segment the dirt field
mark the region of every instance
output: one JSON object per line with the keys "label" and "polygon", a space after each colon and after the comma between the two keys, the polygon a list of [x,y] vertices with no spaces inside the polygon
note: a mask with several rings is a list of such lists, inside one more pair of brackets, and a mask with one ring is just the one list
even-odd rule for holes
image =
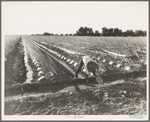
{"label": "dirt field", "polygon": [[[46,43],[56,45],[60,47],[63,47],[77,52],[77,51],[81,52],[90,53],[90,51],[102,51],[108,49],[109,51],[118,52],[121,54],[123,53],[124,55],[124,48],[129,48],[134,46],[138,48],[140,47],[138,46],[145,46],[147,45],[147,41],[146,37],[81,37],[75,36],[77,37],[71,36],[43,36],[33,36],[29,38],[31,38],[36,40],[37,41]],[[143,48],[146,49],[146,47]]]}
{"label": "dirt field", "polygon": [[[146,51],[146,38],[138,37],[114,37],[110,38],[98,37],[70,37],[48,36],[50,37],[42,36],[25,36],[21,37],[17,37],[10,41],[9,37],[5,49],[10,51],[5,52],[5,56],[7,59],[5,62],[5,115],[31,115],[42,115],[40,114],[49,115],[118,115],[145,115],[147,110],[146,111],[147,94],[146,89],[147,85],[146,72],[146,66],[145,62],[139,63],[142,60],[127,60],[121,68],[116,67],[123,58],[117,58],[104,52],[104,50],[123,55],[132,54],[136,51],[142,52]],[[103,74],[104,84],[101,85],[96,82],[95,78],[91,77],[88,85],[84,78],[85,74],[84,70],[79,74],[80,78],[76,80],[73,79],[74,73],[77,69],[80,58],[79,57],[84,54],[92,55],[99,59],[102,63],[99,67],[99,72]],[[138,53],[139,59],[146,60],[146,53]],[[21,86],[23,86],[23,94],[25,95],[21,96]],[[115,62],[114,66],[109,65],[111,61]],[[127,65],[133,68],[129,70],[126,70]],[[13,46],[9,46],[11,41]],[[104,58],[108,61],[103,62]]]}
{"label": "dirt field", "polygon": [[[136,79],[132,81],[127,81],[123,83],[117,84],[110,84],[102,86],[94,86],[91,84],[87,86],[77,84],[73,86],[67,87],[66,88],[61,90],[54,93],[51,92],[39,94],[25,94],[25,96],[21,98],[22,97],[17,96],[16,98],[11,99],[7,99],[7,102],[5,102],[5,114],[8,115],[31,115],[29,114],[36,115],[70,115],[145,115],[147,110],[146,109],[146,90],[145,92],[146,86],[146,80],[140,79],[142,80]],[[73,87],[75,87],[75,91],[74,89]]]}

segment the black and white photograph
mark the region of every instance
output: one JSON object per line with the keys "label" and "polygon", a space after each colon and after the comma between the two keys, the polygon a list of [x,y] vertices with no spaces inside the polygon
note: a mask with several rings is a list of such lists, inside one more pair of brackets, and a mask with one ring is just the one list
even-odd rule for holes
{"label": "black and white photograph", "polygon": [[149,23],[149,5],[148,1],[3,1],[1,4],[1,25],[2,29],[1,54],[1,106],[2,120],[18,120],[22,121],[35,120],[39,121],[50,120],[62,120],[69,121],[86,120],[90,121],[115,120],[130,120],[134,121],[139,120],[149,120],[149,79],[148,74],[149,68]]}

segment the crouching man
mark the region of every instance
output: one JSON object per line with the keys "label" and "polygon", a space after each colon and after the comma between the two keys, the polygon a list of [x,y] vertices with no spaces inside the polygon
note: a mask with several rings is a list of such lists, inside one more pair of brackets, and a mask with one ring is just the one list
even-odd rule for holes
{"label": "crouching man", "polygon": [[89,73],[93,73],[93,76],[97,77],[97,80],[101,80],[97,82],[101,83],[100,82],[102,83],[103,81],[102,77],[100,77],[100,76],[95,74],[98,69],[98,65],[97,63],[98,61],[94,60],[96,59],[91,57],[91,56],[85,56],[81,57],[81,58],[78,68],[75,73],[75,78],[77,78],[79,73],[84,65],[85,67],[85,71],[86,75],[87,83],[89,82],[88,77]]}

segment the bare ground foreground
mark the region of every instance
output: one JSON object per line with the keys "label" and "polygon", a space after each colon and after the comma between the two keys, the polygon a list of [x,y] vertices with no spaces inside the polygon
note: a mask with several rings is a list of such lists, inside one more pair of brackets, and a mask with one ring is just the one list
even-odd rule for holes
{"label": "bare ground foreground", "polygon": [[7,98],[6,96],[5,107],[5,114],[8,115],[15,115],[13,114],[22,115],[31,115],[29,114],[36,115],[89,115],[145,115],[147,110],[146,109],[146,95],[145,91],[146,87],[146,80],[141,80],[141,82],[138,78],[137,80],[129,81],[122,83],[111,85],[102,86],[90,84],[88,85],[83,84],[81,85],[77,85],[80,83],[72,84],[74,86],[70,86],[58,91],[54,93],[50,92],[44,93],[28,93],[24,95],[24,97],[19,96]]}
{"label": "bare ground foreground", "polygon": [[[58,52],[61,51],[49,45],[42,48],[31,37],[16,37],[13,41],[12,46],[8,41],[5,50],[8,53],[5,53],[5,88],[4,111],[4,115],[147,115],[147,84],[146,71],[144,70],[125,73],[116,74],[112,72],[108,75],[103,76],[104,80],[104,84],[101,85],[96,82],[95,78],[91,77],[88,84],[84,78],[73,79],[73,72],[77,69],[70,63],[68,66],[63,60],[48,52],[45,47],[49,48],[54,49]],[[61,55],[69,56],[77,62],[79,60],[74,56],[70,55],[62,51]],[[24,90],[23,97],[21,94],[21,87],[22,85]],[[80,76],[85,76],[81,71]],[[6,38],[6,39],[10,40],[10,38]],[[48,42],[48,38],[47,40],[44,42]],[[39,37],[34,37],[36,39]],[[43,39],[41,37],[38,39]]]}

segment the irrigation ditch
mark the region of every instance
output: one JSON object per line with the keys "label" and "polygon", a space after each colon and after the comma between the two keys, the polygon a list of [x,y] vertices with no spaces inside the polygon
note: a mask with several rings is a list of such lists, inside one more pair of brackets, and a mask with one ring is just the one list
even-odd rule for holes
{"label": "irrigation ditch", "polygon": [[15,47],[7,56],[7,61],[5,61],[5,89],[9,88],[9,86],[12,86],[14,84],[20,84],[24,82],[25,82],[26,78],[26,74],[27,72],[24,59],[24,47],[22,42],[21,39],[20,39],[18,43],[17,43]]}

